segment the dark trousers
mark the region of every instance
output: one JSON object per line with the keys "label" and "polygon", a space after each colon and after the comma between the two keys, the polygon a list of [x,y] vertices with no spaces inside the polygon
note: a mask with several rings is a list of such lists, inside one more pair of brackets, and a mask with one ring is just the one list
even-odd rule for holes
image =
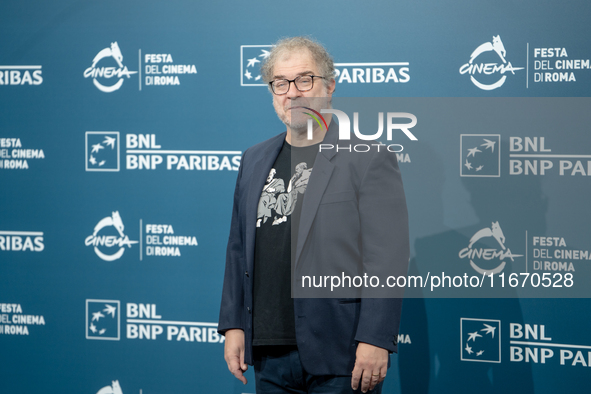
{"label": "dark trousers", "polygon": [[[317,376],[308,374],[302,366],[298,351],[296,346],[254,346],[254,365],[256,388],[256,394],[282,394],[289,393],[298,394],[315,393],[346,394],[361,393],[360,384],[358,390],[351,390],[351,376]],[[382,390],[382,382],[373,389],[367,393],[380,394]]]}

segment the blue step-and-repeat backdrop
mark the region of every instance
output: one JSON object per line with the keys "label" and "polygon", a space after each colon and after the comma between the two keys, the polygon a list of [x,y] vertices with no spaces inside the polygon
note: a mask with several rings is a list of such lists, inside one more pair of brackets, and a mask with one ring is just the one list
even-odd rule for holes
{"label": "blue step-and-repeat backdrop", "polygon": [[246,387],[228,373],[223,356],[224,338],[216,333],[233,191],[242,153],[250,146],[285,130],[272,109],[270,94],[262,82],[259,67],[274,42],[283,36],[312,35],[333,54],[338,74],[335,96],[396,98],[417,113],[416,142],[396,135],[405,147],[398,155],[408,201],[412,250],[409,275],[475,275],[495,270],[509,291],[501,298],[465,297],[426,287],[404,301],[398,355],[393,355],[384,393],[522,393],[587,392],[591,374],[590,300],[587,293],[568,298],[549,291],[554,287],[589,284],[591,165],[591,3],[584,1],[479,2],[459,0],[409,2],[330,0],[315,2],[235,1],[5,1],[0,16],[0,393],[66,392],[96,394],[254,393],[254,377],[250,368]]}

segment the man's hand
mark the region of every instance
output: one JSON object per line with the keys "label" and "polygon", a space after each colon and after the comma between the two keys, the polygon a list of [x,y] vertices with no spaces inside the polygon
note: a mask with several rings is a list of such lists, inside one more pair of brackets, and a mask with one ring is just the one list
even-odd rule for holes
{"label": "man's hand", "polygon": [[224,355],[229,369],[232,374],[244,384],[247,384],[247,379],[242,375],[248,369],[248,365],[244,361],[245,342],[244,335],[244,331],[240,329],[232,329],[225,332],[225,340]]}
{"label": "man's hand", "polygon": [[361,342],[357,346],[355,366],[352,375],[352,379],[351,386],[353,390],[358,390],[360,378],[361,380],[361,390],[364,394],[369,390],[373,390],[376,385],[383,381],[386,376],[388,361],[388,350],[365,343]]}

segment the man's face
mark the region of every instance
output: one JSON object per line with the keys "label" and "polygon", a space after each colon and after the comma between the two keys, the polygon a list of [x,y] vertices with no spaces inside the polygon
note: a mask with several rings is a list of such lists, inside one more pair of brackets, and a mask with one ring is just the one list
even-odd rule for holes
{"label": "man's face", "polygon": [[[273,94],[273,104],[276,112],[281,121],[285,124],[292,130],[305,131],[307,128],[307,122],[310,117],[304,114],[299,110],[293,112],[289,109],[293,106],[303,106],[317,109],[326,108],[334,89],[334,79],[328,89],[324,86],[324,80],[319,78],[314,78],[314,84],[312,90],[301,92],[295,87],[294,83],[290,83],[290,89],[286,94],[278,95]],[[319,75],[319,70],[309,51],[304,49],[288,54],[278,60],[275,65],[273,71],[273,79],[286,79],[291,80],[303,75]],[[312,99],[312,98],[326,98],[323,100]]]}

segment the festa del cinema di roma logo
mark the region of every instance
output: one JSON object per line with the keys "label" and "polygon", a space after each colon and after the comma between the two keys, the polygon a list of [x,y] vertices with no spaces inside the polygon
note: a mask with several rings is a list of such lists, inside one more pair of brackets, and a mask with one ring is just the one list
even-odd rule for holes
{"label": "festa del cinema di roma logo", "polygon": [[[521,257],[524,255],[517,255],[512,253],[510,249],[505,246],[505,237],[498,221],[492,223],[491,228],[484,228],[476,232],[471,238],[468,246],[459,252],[460,259],[468,258],[473,269],[482,275],[498,274],[505,268],[507,258],[514,262],[514,257]],[[494,238],[493,244],[496,242],[500,247],[500,249],[493,247],[475,247],[476,243],[485,238]],[[499,264],[495,267],[493,266]]]}
{"label": "festa del cinema di roma logo", "polygon": [[[113,261],[118,259],[123,255],[126,245],[129,249],[133,244],[137,244],[139,241],[131,241],[128,236],[124,234],[124,225],[118,211],[114,211],[112,215],[101,219],[95,227],[92,235],[88,236],[85,240],[85,246],[94,246],[94,250],[98,257],[105,261]],[[118,248],[118,251],[109,254],[108,252]],[[99,235],[102,231],[103,235]],[[116,233],[111,228],[115,229]]]}
{"label": "festa del cinema di roma logo", "polygon": [[[486,42],[477,47],[472,53],[468,62],[461,66],[459,70],[460,74],[469,74],[472,83],[482,90],[493,90],[499,88],[505,83],[507,76],[505,74],[509,72],[514,75],[516,71],[525,69],[522,67],[513,67],[510,61],[505,60],[506,51],[499,35],[493,37],[492,42]],[[494,62],[482,63],[475,62],[480,55],[488,53],[493,51],[503,63]],[[490,75],[496,75],[501,75],[495,82],[488,83],[482,82]]]}
{"label": "festa del cinema di roma logo", "polygon": [[[113,42],[110,46],[101,50],[94,58],[91,66],[84,71],[84,78],[92,78],[94,84],[100,91],[109,93],[118,90],[122,85],[124,81],[124,77],[130,79],[132,75],[137,73],[137,71],[129,71],[127,67],[122,64],[123,56],[117,42]],[[97,67],[99,62],[109,58],[115,59],[114,60],[119,67],[109,66]],[[115,83],[108,84],[108,81],[113,78],[118,78]]]}

